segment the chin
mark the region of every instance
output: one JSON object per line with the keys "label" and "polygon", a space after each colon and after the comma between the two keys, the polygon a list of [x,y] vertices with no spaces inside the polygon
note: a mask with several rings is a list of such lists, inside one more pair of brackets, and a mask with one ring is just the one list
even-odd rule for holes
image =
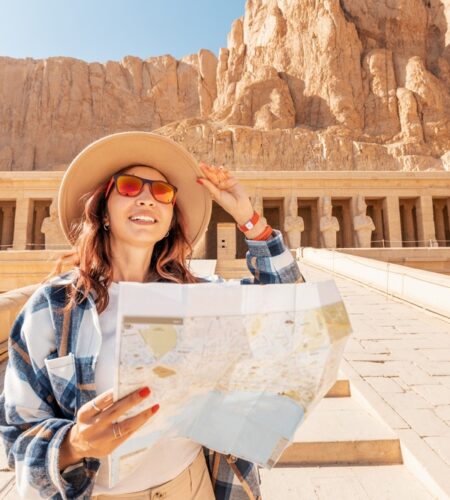
{"label": "chin", "polygon": [[147,231],[142,231],[129,233],[125,235],[123,239],[133,244],[138,247],[147,246],[151,246],[155,244],[160,240],[164,239],[164,235],[151,234]]}

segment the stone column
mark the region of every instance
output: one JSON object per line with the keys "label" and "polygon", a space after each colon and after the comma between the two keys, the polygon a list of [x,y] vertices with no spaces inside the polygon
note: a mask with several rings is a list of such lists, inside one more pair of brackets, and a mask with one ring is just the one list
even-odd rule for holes
{"label": "stone column", "polygon": [[315,248],[320,248],[321,244],[320,245],[319,228],[319,198],[316,203],[311,203],[311,229],[310,231],[311,237],[310,245]]}
{"label": "stone column", "polygon": [[[447,219],[448,227],[450,227],[450,199],[449,197],[446,201],[447,213]],[[444,244],[446,247],[447,243],[447,242],[445,242]]]}
{"label": "stone column", "polygon": [[385,238],[385,236],[383,232],[383,226],[382,211],[379,205],[375,203],[373,213],[373,220],[375,227],[374,234],[374,238],[377,242],[377,245],[382,246],[381,242],[378,240],[381,240]]}
{"label": "stone column", "polygon": [[434,219],[436,234],[436,238],[438,241],[438,246],[446,246],[445,224],[444,215],[445,199],[442,204],[440,199],[435,201],[434,206]]}
{"label": "stone column", "polygon": [[413,215],[412,211],[413,207],[410,203],[406,202],[403,206],[404,220],[405,228],[405,241],[403,243],[404,246],[411,247],[415,246],[415,239],[414,222]]}
{"label": "stone column", "polygon": [[44,235],[41,231],[42,223],[44,219],[47,216],[46,211],[46,207],[41,205],[36,207],[35,208],[34,224],[33,231],[33,242],[32,240],[33,245],[32,249],[40,249],[40,247],[45,248],[45,240]]}
{"label": "stone column", "polygon": [[397,196],[387,196],[383,201],[383,206],[385,219],[386,237],[389,242],[385,246],[394,247],[402,247],[402,241],[400,220],[399,199]]}
{"label": "stone column", "polygon": [[341,228],[342,234],[343,243],[343,247],[351,247],[355,244],[353,242],[352,215],[351,210],[348,203],[344,202],[342,206],[342,211],[343,227]]}
{"label": "stone column", "polygon": [[2,232],[0,241],[1,245],[0,250],[6,250],[6,245],[11,245],[13,240],[14,220],[13,216],[14,208],[12,205],[6,205],[1,208],[3,213],[3,221]]}
{"label": "stone column", "polygon": [[426,195],[422,195],[416,208],[419,246],[434,246],[436,238],[434,221],[433,216],[433,205],[432,196]]}
{"label": "stone column", "polygon": [[27,239],[28,235],[31,235],[32,215],[32,198],[18,197],[16,201],[16,208],[14,228],[13,250],[26,250]]}

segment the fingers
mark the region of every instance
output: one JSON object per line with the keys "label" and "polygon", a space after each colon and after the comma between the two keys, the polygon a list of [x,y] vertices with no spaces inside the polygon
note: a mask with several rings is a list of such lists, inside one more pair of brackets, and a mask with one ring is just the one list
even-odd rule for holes
{"label": "fingers", "polygon": [[215,184],[227,181],[231,176],[231,174],[227,168],[223,166],[215,167],[217,166],[212,166],[202,162],[199,165],[202,171],[207,178]]}
{"label": "fingers", "polygon": [[110,453],[119,446],[148,421],[159,409],[159,405],[157,404],[152,407],[143,411],[136,415],[120,422],[111,423],[97,436],[104,445],[104,449],[102,451],[102,455],[106,455]]}
{"label": "fingers", "polygon": [[81,407],[78,413],[78,418],[87,420],[92,418],[102,411],[110,407],[113,403],[113,391],[112,389],[102,393],[92,400]]}
{"label": "fingers", "polygon": [[199,165],[201,169],[204,174],[205,178],[200,180],[203,185],[208,188],[212,195],[217,197],[219,193],[219,190],[228,190],[234,187],[238,182],[229,171],[226,167],[221,166],[217,167],[208,165],[209,164],[201,163]]}
{"label": "fingers", "polygon": [[[119,425],[121,436],[122,437],[118,439],[126,438],[140,428],[144,424],[148,421],[148,419],[154,415],[159,409],[159,405],[157,404],[150,408],[145,410],[134,416],[122,421],[115,426]],[[114,434],[113,430],[110,431]]]}
{"label": "fingers", "polygon": [[205,178],[197,181],[198,182],[208,190],[212,197],[213,198],[217,200],[219,198],[220,194],[220,190],[209,180]]}
{"label": "fingers", "polygon": [[101,394],[94,399],[95,407],[91,401],[82,406],[77,414],[77,421],[71,431],[72,436],[71,445],[80,456],[102,457],[112,452],[128,436],[142,425],[159,410],[159,405],[157,404],[119,423],[112,424],[121,416],[141,402],[150,395],[149,387],[144,387],[113,403],[113,394],[111,390]]}
{"label": "fingers", "polygon": [[116,420],[121,416],[131,409],[139,404],[146,398],[150,395],[150,388],[142,388],[144,389],[137,390],[116,402],[111,406],[102,412],[102,419],[106,422],[112,422]]}

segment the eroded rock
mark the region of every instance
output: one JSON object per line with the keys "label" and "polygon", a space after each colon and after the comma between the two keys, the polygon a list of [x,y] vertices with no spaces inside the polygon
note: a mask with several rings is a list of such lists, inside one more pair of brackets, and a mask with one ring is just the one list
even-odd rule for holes
{"label": "eroded rock", "polygon": [[221,49],[218,57],[205,49],[177,60],[169,55],[145,59],[129,56],[119,62],[87,63],[73,58],[57,57],[44,60],[0,58],[0,170],[62,169],[88,143],[106,134],[126,130],[154,130],[181,142],[200,159],[237,169],[302,170],[447,170],[450,147],[450,53],[447,48],[450,37],[450,0],[247,0],[243,16],[232,23],[226,47]]}

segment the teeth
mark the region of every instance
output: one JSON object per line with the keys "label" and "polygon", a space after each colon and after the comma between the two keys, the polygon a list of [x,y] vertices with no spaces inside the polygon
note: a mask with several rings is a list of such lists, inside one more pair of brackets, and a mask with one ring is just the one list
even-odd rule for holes
{"label": "teeth", "polygon": [[133,216],[129,218],[132,220],[141,220],[146,221],[155,222],[155,221],[152,217],[144,216]]}

